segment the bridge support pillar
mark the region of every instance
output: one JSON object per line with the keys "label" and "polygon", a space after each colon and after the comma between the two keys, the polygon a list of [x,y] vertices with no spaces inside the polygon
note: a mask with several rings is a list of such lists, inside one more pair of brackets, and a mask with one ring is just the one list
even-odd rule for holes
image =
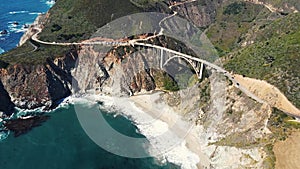
{"label": "bridge support pillar", "polygon": [[199,75],[198,77],[201,81],[203,74],[204,64],[202,62],[201,64],[198,75]]}
{"label": "bridge support pillar", "polygon": [[164,52],[161,48],[160,53],[160,69],[163,69],[164,60],[163,59],[163,52]]}

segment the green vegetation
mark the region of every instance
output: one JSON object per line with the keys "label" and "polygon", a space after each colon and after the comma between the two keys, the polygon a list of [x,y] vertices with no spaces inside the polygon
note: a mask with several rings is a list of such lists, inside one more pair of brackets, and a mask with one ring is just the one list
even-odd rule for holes
{"label": "green vegetation", "polygon": [[[255,35],[255,43],[244,48],[236,51],[231,55],[231,59],[224,65],[227,70],[253,78],[265,80],[277,87],[298,107],[300,107],[300,95],[299,90],[300,72],[299,68],[300,62],[300,14],[291,14],[283,18],[278,19],[272,22],[265,22],[265,24],[261,25]],[[267,138],[257,140],[257,145],[262,145],[267,154],[267,158],[264,161],[265,168],[274,168],[275,164],[275,156],[273,152],[273,143],[280,140],[284,140],[293,132],[300,129],[300,124],[292,121],[293,118],[289,116],[277,109],[274,109],[268,123],[268,128],[271,130],[272,134]],[[223,144],[228,143],[233,137],[232,136],[219,141]],[[246,145],[248,144],[230,144],[233,146]]]}
{"label": "green vegetation", "polygon": [[50,16],[48,20],[49,22],[43,30],[40,36],[40,38],[46,41],[74,42],[87,39],[99,28],[114,19],[134,13],[143,11],[135,6],[128,0],[117,0],[113,1],[109,0],[65,0],[63,1],[58,1],[55,5],[50,11]]}
{"label": "green vegetation", "polygon": [[180,89],[187,89],[185,88],[190,87],[194,85],[199,81],[196,75],[193,74],[192,75],[190,70],[188,70],[185,72],[176,74],[174,78],[178,85]]}
{"label": "green vegetation", "polygon": [[247,33],[249,29],[255,25],[258,19],[263,18],[270,13],[261,6],[250,3],[242,2],[230,2],[223,5],[217,12],[216,21],[208,29],[206,34],[220,54],[222,56],[232,51],[237,47],[239,47],[239,43],[241,42],[243,34]]}
{"label": "green vegetation", "polygon": [[139,7],[145,8],[146,7],[150,7],[151,5],[151,4],[159,2],[163,2],[167,0],[130,0],[130,2]]}
{"label": "green vegetation", "polygon": [[300,123],[294,122],[290,120],[294,120],[293,118],[287,115],[279,110],[275,108],[274,108],[273,112],[270,118],[268,123],[268,127],[272,132],[273,133],[272,137],[277,140],[285,140],[291,133],[292,132],[298,129],[300,129]]}
{"label": "green vegetation", "polygon": [[20,63],[23,64],[29,64],[34,65],[39,64],[43,64],[45,63],[47,58],[53,58],[67,53],[73,49],[75,48],[71,46],[70,47],[54,46],[44,45],[40,45],[38,49],[34,52],[34,47],[29,44],[29,42],[26,42],[25,44],[19,47],[17,47],[4,54],[0,55],[0,66],[2,65],[1,62],[6,64],[4,64],[4,67],[8,66],[8,64],[12,65]]}
{"label": "green vegetation", "polygon": [[242,2],[235,2],[233,3],[228,5],[225,9],[223,13],[223,14],[228,15],[232,15],[232,14],[236,15],[242,12],[246,9],[246,3]]}
{"label": "green vegetation", "polygon": [[284,36],[288,34],[294,33],[298,31],[299,31],[299,26],[300,18],[299,14],[292,14],[282,18],[278,19],[272,22],[267,22],[263,24],[259,27],[259,31],[255,32],[256,38],[255,40],[258,41],[264,41],[269,39],[273,37],[279,36]]}
{"label": "green vegetation", "polygon": [[173,78],[168,74],[164,71],[155,69],[150,70],[152,71],[153,77],[157,88],[160,88],[164,90],[171,91],[178,91],[180,89],[178,85],[174,79],[175,78]]}
{"label": "green vegetation", "polygon": [[270,143],[264,146],[264,150],[267,154],[267,157],[264,159],[263,164],[264,167],[262,168],[270,169],[274,169],[275,167],[275,163],[276,159],[275,155],[273,151],[273,143]]}
{"label": "green vegetation", "polygon": [[268,127],[272,133],[269,138],[263,139],[262,138],[261,142],[266,145],[264,146],[264,150],[267,154],[267,156],[265,160],[264,159],[264,164],[265,168],[274,168],[276,159],[274,154],[273,149],[274,142],[281,141],[285,140],[291,133],[295,131],[299,131],[300,127],[300,123],[294,122],[289,120],[293,120],[293,118],[287,115],[281,111],[275,108],[274,108],[270,118],[269,119],[268,123]]}
{"label": "green vegetation", "polygon": [[[109,22],[113,19],[130,14],[142,11],[142,10],[133,5],[129,0],[118,0],[114,1],[108,0],[64,0],[62,1],[57,1],[55,5],[49,11],[50,14],[45,23],[45,27],[39,36],[39,39],[50,42],[76,42],[87,39],[100,27]],[[18,63],[27,64],[38,64],[45,63],[47,58],[52,58],[63,55],[72,49],[74,47],[64,47],[49,45],[44,45],[36,44],[40,48],[33,52],[33,47],[28,42],[23,45],[12,50],[4,54],[0,55],[0,60],[5,63],[0,65],[2,68],[7,63],[14,64]]]}
{"label": "green vegetation", "polygon": [[200,107],[201,109],[208,105],[209,105],[210,99],[210,91],[211,93],[210,89],[211,90],[210,82],[208,78],[205,78],[201,83],[200,87],[199,85],[200,95]]}
{"label": "green vegetation", "polygon": [[[262,1],[284,10],[281,14],[273,14],[266,8],[261,5],[257,5],[249,2],[237,1],[232,1],[224,2],[218,10],[216,15],[215,22],[208,27],[207,31],[207,35],[215,46],[221,56],[223,56],[231,52],[240,47],[240,43],[244,40],[246,33],[250,33],[254,30],[256,37],[256,33],[260,34],[261,33],[256,31],[257,27],[262,28],[266,27],[272,19],[283,17],[289,13],[294,12],[288,8],[295,7],[299,10],[300,9],[300,5],[299,1],[295,0],[285,0],[287,1],[279,0],[260,0]],[[293,22],[289,22],[283,29],[288,31],[289,27],[294,28]],[[270,31],[265,31],[266,35],[273,34],[280,30],[271,29]]]}
{"label": "green vegetation", "polygon": [[[225,64],[225,68],[230,71],[234,71],[236,73],[245,75],[249,77],[265,80],[279,88],[287,97],[291,101],[298,107],[300,107],[300,95],[299,91],[300,71],[299,67],[300,63],[300,21],[300,14],[294,14],[284,18],[277,20],[270,24],[263,30],[259,34],[264,36],[257,36],[258,42],[234,53],[231,59]],[[294,25],[289,29],[284,25]],[[272,33],[266,33],[268,32],[274,32]]]}
{"label": "green vegetation", "polygon": [[163,85],[165,90],[170,91],[178,91],[180,89],[178,85],[173,79],[169,77],[165,77],[163,80]]}
{"label": "green vegetation", "polygon": [[245,148],[253,146],[258,144],[259,139],[252,138],[248,137],[242,137],[250,134],[247,134],[247,131],[242,133],[237,132],[230,135],[212,144],[214,144],[218,146],[230,146],[240,148]]}

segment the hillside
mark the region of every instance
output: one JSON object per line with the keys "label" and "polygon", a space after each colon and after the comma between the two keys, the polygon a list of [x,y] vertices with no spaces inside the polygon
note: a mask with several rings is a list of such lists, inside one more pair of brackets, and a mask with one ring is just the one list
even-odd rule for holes
{"label": "hillside", "polygon": [[[116,1],[102,0],[85,1],[81,0],[58,0],[54,6],[49,11],[44,19],[40,22],[44,28],[40,36],[41,39],[46,41],[69,42],[76,42],[87,39],[100,27],[112,20],[125,15],[143,11],[143,10],[135,6],[128,1],[120,0]],[[25,44],[1,55],[0,56],[0,60],[5,61],[3,62],[14,64],[18,63],[29,64],[45,64],[47,58],[53,58],[62,56],[70,51],[70,47],[48,46],[32,43],[40,47],[33,54],[34,47],[27,41]]]}
{"label": "hillside", "polygon": [[265,80],[279,88],[287,97],[290,100],[299,108],[300,106],[300,73],[299,69],[300,61],[300,53],[299,55],[300,47],[300,13],[292,14],[284,18],[278,19],[269,24],[264,25],[254,36],[253,40],[255,43],[244,48],[238,50],[229,56],[230,57],[229,61],[225,64],[225,68],[239,74],[258,79]]}
{"label": "hillside", "polygon": [[[280,95],[281,99],[287,97],[296,107],[300,109],[300,14],[295,12],[300,6],[298,0],[259,0],[198,0],[194,2],[178,5],[179,1],[151,0],[58,0],[37,26],[43,28],[37,38],[49,42],[79,42],[89,39],[97,29],[120,17],[134,13],[155,11],[170,14],[172,10],[178,12],[178,16],[187,20],[205,33],[218,52],[226,70],[235,74],[239,74],[235,80],[244,79],[244,84],[251,82],[247,87],[262,98],[271,102],[275,100],[275,104],[260,103],[252,99],[238,87],[241,83],[234,83],[224,78],[224,83],[220,83],[218,75],[224,76],[220,73],[210,72],[210,68],[206,66],[203,79],[197,80],[191,67],[184,67],[192,70],[191,76],[187,76],[183,67],[178,81],[162,70],[149,68],[149,63],[160,64],[160,51],[152,51],[147,47],[143,54],[138,52],[141,48],[131,45],[125,46],[114,46],[106,53],[99,51],[99,46],[82,45],[66,46],[44,45],[29,39],[21,46],[0,55],[0,97],[4,102],[0,104],[0,110],[7,114],[14,113],[14,107],[25,109],[32,109],[42,107],[48,110],[54,108],[65,98],[74,93],[79,95],[89,90],[110,95],[137,95],[158,90],[162,91],[163,95],[160,101],[164,100],[175,109],[182,112],[184,118],[197,125],[200,129],[201,147],[209,162],[207,166],[218,168],[230,165],[229,168],[274,168],[275,162],[275,156],[273,150],[274,143],[287,138],[294,132],[299,132],[300,125],[289,116],[275,108],[279,103],[272,96],[280,92],[276,89],[275,94],[270,90],[271,86],[267,82],[278,88],[284,95]],[[195,54],[184,43],[165,36],[159,36],[144,42],[162,46],[191,55]],[[173,70],[180,69],[187,62],[183,61],[178,63],[172,63],[168,66]],[[171,22],[170,27],[178,28],[177,22]],[[138,53],[135,58],[129,58],[133,52]],[[185,86],[179,88],[179,82]],[[218,91],[224,89],[226,94]],[[143,37],[142,34],[135,37]],[[262,85],[266,85],[257,90]]]}

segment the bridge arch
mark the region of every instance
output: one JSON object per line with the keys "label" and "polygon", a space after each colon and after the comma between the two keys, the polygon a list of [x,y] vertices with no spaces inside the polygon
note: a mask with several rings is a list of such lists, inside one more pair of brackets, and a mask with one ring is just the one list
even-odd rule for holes
{"label": "bridge arch", "polygon": [[199,76],[199,72],[197,71],[199,71],[193,62],[194,61],[192,61],[185,57],[179,55],[175,55],[167,59],[163,65],[164,66],[166,66],[168,63],[169,62],[173,59],[178,58],[182,59],[186,61],[191,65],[195,72],[198,78]]}

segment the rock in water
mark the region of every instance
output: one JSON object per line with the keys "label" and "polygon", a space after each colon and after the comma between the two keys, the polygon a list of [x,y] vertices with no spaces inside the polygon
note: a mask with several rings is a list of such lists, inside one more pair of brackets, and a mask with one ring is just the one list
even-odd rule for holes
{"label": "rock in water", "polygon": [[0,33],[0,34],[4,34],[2,35],[7,34],[8,34],[8,31],[6,30],[2,30]]}
{"label": "rock in water", "polygon": [[39,126],[44,122],[48,120],[51,117],[48,115],[45,115],[41,116],[34,116],[29,118],[23,119],[20,118],[11,120],[5,121],[4,125],[6,129],[14,132],[14,136],[17,137],[28,132],[29,131],[33,128]]}

